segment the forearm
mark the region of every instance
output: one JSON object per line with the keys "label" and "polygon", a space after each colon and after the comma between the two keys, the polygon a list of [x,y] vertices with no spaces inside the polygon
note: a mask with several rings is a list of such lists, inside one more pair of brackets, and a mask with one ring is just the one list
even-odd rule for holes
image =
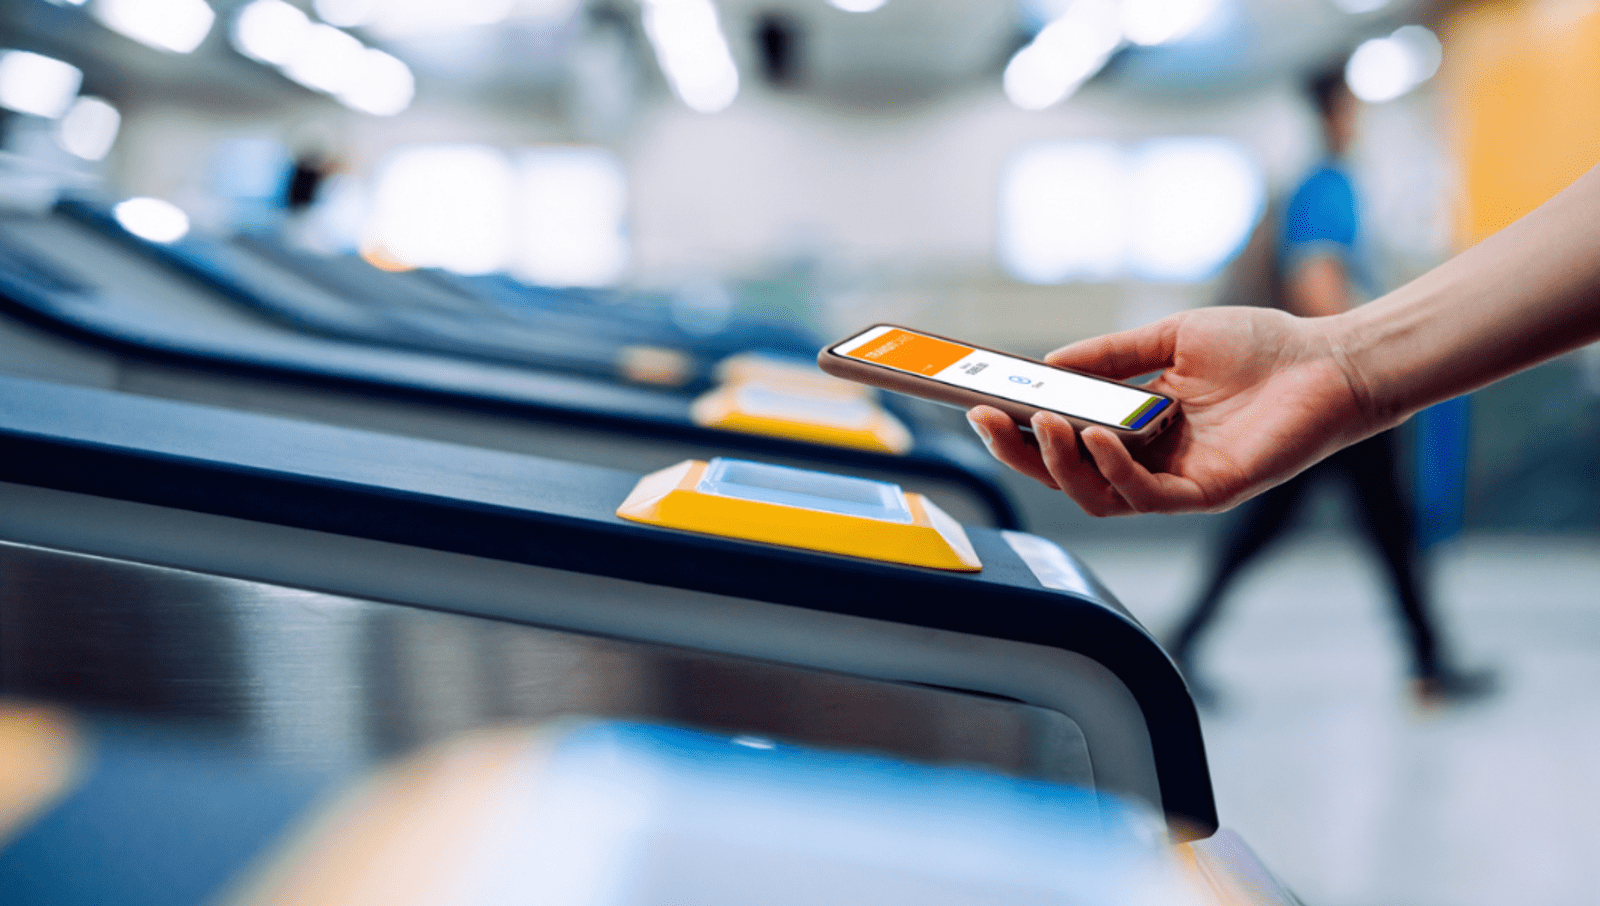
{"label": "forearm", "polygon": [[1566,351],[1600,339],[1600,168],[1596,168],[1532,213],[1404,287],[1368,305],[1337,317],[1330,325],[1357,394],[1374,419],[1374,428],[1386,427],[1431,404],[1471,390]]}

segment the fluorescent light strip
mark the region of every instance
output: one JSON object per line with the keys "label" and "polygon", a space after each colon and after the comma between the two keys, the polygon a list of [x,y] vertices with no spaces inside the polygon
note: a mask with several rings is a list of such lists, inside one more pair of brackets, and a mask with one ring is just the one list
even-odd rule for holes
{"label": "fluorescent light strip", "polygon": [[643,9],[644,26],[664,75],[676,96],[690,108],[703,113],[717,112],[730,105],[739,92],[739,76],[726,38],[721,28],[716,9],[709,0],[644,0]]}
{"label": "fluorescent light strip", "polygon": [[307,88],[331,95],[351,109],[378,116],[396,115],[409,107],[415,95],[415,79],[410,69],[398,58],[363,44],[360,40],[332,25],[312,22],[305,14],[282,0],[255,0],[241,9],[231,29],[233,44],[244,56],[278,67],[285,76]]}
{"label": "fluorescent light strip", "polygon": [[79,97],[59,122],[57,136],[59,144],[70,153],[85,160],[96,161],[103,159],[114,144],[120,125],[120,113],[111,105],[98,97]]}
{"label": "fluorescent light strip", "polygon": [[82,73],[78,68],[57,59],[26,51],[12,50],[0,53],[0,106],[17,112],[55,119],[67,111],[81,85]]}
{"label": "fluorescent light strip", "polygon": [[197,48],[207,35],[215,18],[213,10],[202,0],[96,0],[93,9],[94,15],[109,28],[131,39],[160,50],[186,54]]}

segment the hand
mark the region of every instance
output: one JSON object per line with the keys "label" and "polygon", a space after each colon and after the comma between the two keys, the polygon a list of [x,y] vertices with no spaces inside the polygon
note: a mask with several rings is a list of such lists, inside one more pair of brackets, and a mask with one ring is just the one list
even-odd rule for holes
{"label": "hand", "polygon": [[1093,516],[1225,510],[1285,480],[1329,454],[1384,427],[1373,415],[1367,392],[1344,353],[1341,317],[1301,319],[1273,309],[1211,308],[1182,313],[1144,327],[1063,347],[1045,357],[1049,364],[1119,380],[1161,370],[1149,389],[1178,399],[1182,417],[1146,448],[1132,455],[1112,430],[1093,426],[1078,434],[1062,416],[1042,412],[1032,421],[1037,447],[1028,443],[1013,421],[998,409],[980,405],[967,416],[994,455],[1014,469],[1070,496]]}

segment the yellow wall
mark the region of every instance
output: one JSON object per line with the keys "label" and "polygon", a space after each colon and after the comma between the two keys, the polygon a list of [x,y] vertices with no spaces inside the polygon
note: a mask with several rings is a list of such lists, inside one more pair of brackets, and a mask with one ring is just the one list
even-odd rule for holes
{"label": "yellow wall", "polygon": [[1522,3],[1500,1],[1464,5],[1445,26],[1445,86],[1456,130],[1464,192],[1457,236],[1463,247],[1486,237],[1543,202],[1600,161],[1600,3],[1593,0],[1538,0]]}
{"label": "yellow wall", "polygon": [[1457,234],[1462,246],[1473,244],[1528,212],[1600,162],[1600,3],[1595,0],[1538,0],[1519,2],[1469,3],[1450,17],[1443,34],[1445,52],[1444,85],[1452,111],[1464,190]]}

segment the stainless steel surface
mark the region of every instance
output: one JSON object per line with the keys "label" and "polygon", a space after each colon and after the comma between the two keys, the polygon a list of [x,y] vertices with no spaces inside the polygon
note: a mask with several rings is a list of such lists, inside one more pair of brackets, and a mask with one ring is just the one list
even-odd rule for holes
{"label": "stainless steel surface", "polygon": [[1076,723],[1056,711],[1003,700],[659,645],[623,641],[0,541],[0,695],[49,700],[96,712],[139,717],[243,743],[269,759],[309,764],[350,764],[392,755],[475,727],[583,715],[633,718],[765,736],[836,749],[885,753],[922,762],[982,765],[1013,774],[1092,785],[1088,748]]}

